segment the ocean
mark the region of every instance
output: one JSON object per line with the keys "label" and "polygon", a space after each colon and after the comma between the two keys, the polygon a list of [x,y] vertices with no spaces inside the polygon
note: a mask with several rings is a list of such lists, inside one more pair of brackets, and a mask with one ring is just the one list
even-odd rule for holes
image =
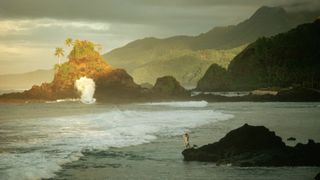
{"label": "ocean", "polygon": [[[289,145],[293,145],[298,142],[306,143],[309,138],[320,142],[320,103],[254,103],[250,102],[228,103],[208,103],[204,101],[137,103],[117,105],[99,104],[83,104],[77,100],[42,103],[10,104],[0,104],[0,179],[144,179],[291,179],[307,179],[312,178],[320,171],[319,167],[246,168],[234,167],[230,165],[217,166],[213,163],[184,162],[181,152],[184,148],[181,135],[188,130],[191,137],[191,144],[199,146],[217,141],[232,129],[239,127],[246,123],[253,125],[264,125],[274,131]],[[285,140],[291,136],[296,138],[297,142],[289,142]]]}

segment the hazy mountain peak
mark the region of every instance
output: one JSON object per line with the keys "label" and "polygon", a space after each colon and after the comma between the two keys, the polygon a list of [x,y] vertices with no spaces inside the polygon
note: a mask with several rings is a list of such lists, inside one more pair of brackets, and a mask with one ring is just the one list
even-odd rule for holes
{"label": "hazy mountain peak", "polygon": [[261,7],[253,14],[251,18],[258,17],[268,16],[281,15],[286,15],[287,13],[284,8],[280,7],[275,7],[263,6]]}
{"label": "hazy mountain peak", "polygon": [[[281,26],[290,26],[289,23],[289,18],[287,12],[281,7],[274,7],[262,6],[247,20],[243,22],[248,26],[253,26],[259,24],[259,26],[261,25],[266,26],[270,26],[274,25]],[[286,31],[288,29],[290,29],[286,27]]]}

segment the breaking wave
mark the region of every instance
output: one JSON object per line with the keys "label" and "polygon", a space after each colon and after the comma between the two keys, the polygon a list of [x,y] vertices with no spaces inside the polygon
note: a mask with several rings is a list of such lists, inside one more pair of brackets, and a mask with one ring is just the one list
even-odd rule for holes
{"label": "breaking wave", "polygon": [[[191,128],[214,122],[230,119],[234,116],[211,110],[194,109],[162,110],[155,108],[151,111],[139,110],[126,110],[122,111],[116,108],[113,108],[104,113],[58,117],[52,117],[33,119],[27,119],[23,121],[9,121],[1,125],[0,132],[7,141],[2,143],[0,150],[0,179],[36,179],[53,177],[55,172],[61,170],[61,165],[78,159],[82,156],[81,152],[96,149],[105,150],[111,147],[122,147],[148,143],[155,140],[160,136],[171,136],[180,135]],[[207,102],[190,102],[184,105],[180,102],[167,104],[182,107],[194,107],[205,106]],[[14,149],[13,153],[10,149]]]}

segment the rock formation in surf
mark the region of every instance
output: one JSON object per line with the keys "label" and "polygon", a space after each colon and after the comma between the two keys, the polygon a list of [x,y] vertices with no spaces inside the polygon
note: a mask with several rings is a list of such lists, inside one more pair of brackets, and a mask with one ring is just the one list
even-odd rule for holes
{"label": "rock formation in surf", "polygon": [[117,92],[116,95],[121,96],[121,94],[130,94],[139,92],[140,88],[126,72],[125,70],[119,69],[113,69],[100,54],[97,50],[96,45],[92,42],[84,40],[77,40],[72,43],[73,47],[68,57],[68,61],[60,65],[55,65],[55,73],[53,81],[50,83],[44,83],[39,86],[34,86],[29,90],[22,93],[14,93],[3,95],[0,99],[14,99],[37,100],[52,100],[66,98],[76,98],[81,97],[74,86],[75,85],[75,81],[82,77],[86,77],[94,80],[96,87],[96,92],[101,98],[101,94],[108,96],[115,96],[111,93]]}
{"label": "rock formation in surf", "polygon": [[183,88],[180,84],[174,77],[170,76],[166,76],[158,78],[153,88],[152,89],[152,93],[158,96],[175,97],[188,97],[189,95],[189,94],[184,87]]}
{"label": "rock formation in surf", "polygon": [[95,90],[94,97],[99,101],[115,102],[116,101],[132,101],[154,99],[158,99],[164,97],[185,97],[187,94],[185,89],[172,77],[165,77],[161,78],[157,81],[156,86],[151,89],[143,88],[136,84],[131,76],[124,69],[113,69],[100,54],[97,50],[95,43],[84,40],[77,40],[72,43],[73,46],[71,51],[68,56],[68,61],[60,65],[55,65],[55,73],[53,81],[50,83],[44,83],[39,86],[35,85],[29,90],[25,91],[22,93],[13,93],[0,96],[0,101],[11,101],[15,100],[20,101],[42,101],[69,98],[79,98],[81,94],[75,89],[75,82],[82,77],[86,77],[93,80],[95,84]]}
{"label": "rock formation in surf", "polygon": [[224,137],[217,142],[203,146],[199,148],[192,148],[184,150],[182,153],[185,161],[200,161],[215,162],[218,164],[231,164],[235,166],[320,166],[320,143],[315,143],[313,140],[309,140],[307,144],[298,143],[295,147],[286,146],[282,139],[273,132],[263,126],[251,126],[246,124],[239,128],[231,131]]}

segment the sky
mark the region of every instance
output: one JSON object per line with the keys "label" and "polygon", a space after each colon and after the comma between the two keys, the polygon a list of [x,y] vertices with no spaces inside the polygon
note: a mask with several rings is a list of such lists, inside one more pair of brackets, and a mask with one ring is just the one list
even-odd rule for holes
{"label": "sky", "polygon": [[56,47],[63,47],[67,53],[70,50],[64,44],[64,40],[67,38],[90,40],[103,45],[103,52],[107,52],[115,48],[123,46],[131,41],[147,37],[154,37],[163,38],[178,35],[197,35],[218,26],[233,25],[238,23],[248,18],[260,7],[264,5],[271,6],[282,6],[289,10],[298,10],[302,9],[313,10],[313,8],[320,6],[320,0],[156,0],[39,0],[0,0],[0,74],[9,74],[27,72],[38,69],[51,69],[57,62],[57,58],[53,55]]}

